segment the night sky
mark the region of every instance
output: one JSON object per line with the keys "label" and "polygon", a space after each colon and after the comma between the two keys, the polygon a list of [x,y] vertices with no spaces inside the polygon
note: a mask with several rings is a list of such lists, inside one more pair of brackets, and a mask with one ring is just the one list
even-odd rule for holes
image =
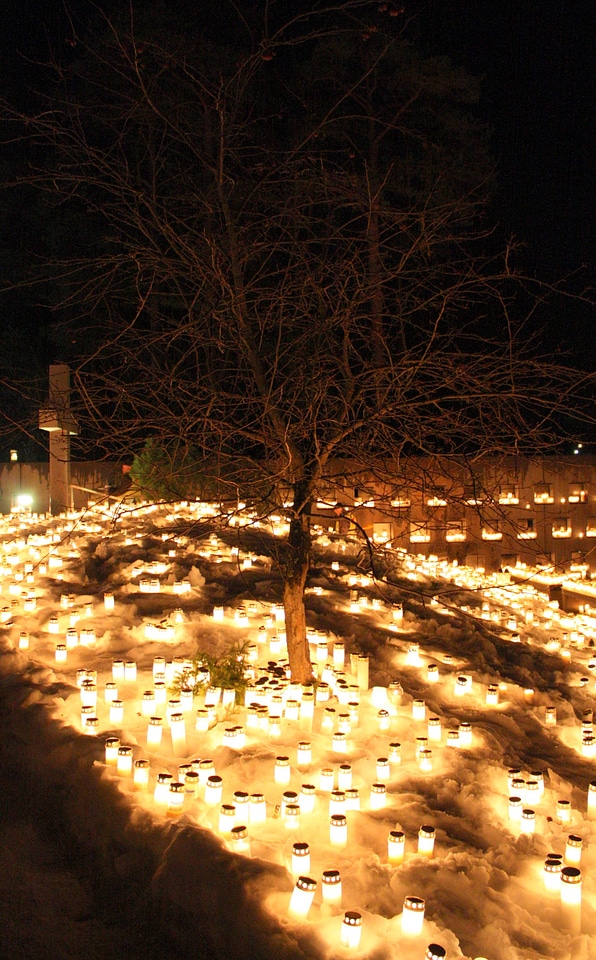
{"label": "night sky", "polygon": [[[416,0],[405,7],[405,14],[418,16],[420,39],[430,52],[445,54],[483,78],[482,99],[477,111],[493,128],[493,153],[499,166],[499,186],[493,213],[501,237],[513,235],[524,243],[523,269],[550,281],[584,268],[571,283],[572,290],[596,283],[595,200],[595,132],[596,127],[594,53],[596,46],[596,9],[592,0],[574,0],[573,4],[549,0]],[[62,4],[56,0],[21,0],[4,13],[0,51],[0,82],[14,96],[25,98],[26,83],[40,79],[31,61],[42,59],[48,43],[65,46],[68,31]],[[581,353],[587,343],[594,361],[596,354],[592,347],[593,311],[562,306],[557,322],[576,352]]]}

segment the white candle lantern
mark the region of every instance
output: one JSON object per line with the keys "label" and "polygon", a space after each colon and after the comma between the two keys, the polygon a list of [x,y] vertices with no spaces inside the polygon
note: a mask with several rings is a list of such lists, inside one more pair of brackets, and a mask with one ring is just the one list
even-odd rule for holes
{"label": "white candle lantern", "polygon": [[314,812],[316,799],[316,790],[314,784],[302,784],[299,797],[299,803],[301,810],[304,814],[310,814]]}
{"label": "white candle lantern", "polygon": [[283,820],[285,828],[290,831],[298,830],[300,826],[300,815],[301,811],[300,806],[296,803],[287,803],[284,808]]}
{"label": "white candle lantern", "polygon": [[335,847],[345,847],[347,844],[348,835],[347,820],[346,816],[341,814],[334,814],[329,817],[330,839],[330,844]]}
{"label": "white candle lantern", "polygon": [[425,900],[421,898],[409,896],[404,899],[401,923],[402,933],[407,936],[417,936],[421,934],[423,926],[425,907]]}
{"label": "white candle lantern", "polygon": [[414,699],[412,705],[412,718],[414,721],[421,722],[426,719],[426,706],[424,701],[419,699]]}
{"label": "white candle lantern", "polygon": [[155,679],[154,686],[155,699],[156,705],[162,706],[166,704],[167,700],[167,687],[164,681]]}
{"label": "white candle lantern", "polygon": [[169,802],[169,789],[170,785],[173,781],[172,775],[168,772],[162,772],[157,775],[156,783],[154,791],[154,802],[163,806],[167,806]]}
{"label": "white candle lantern", "polygon": [[337,731],[333,734],[332,741],[332,751],[335,753],[346,754],[348,751],[348,743],[346,733]]}
{"label": "white candle lantern", "polygon": [[146,790],[148,786],[150,766],[149,761],[145,759],[139,759],[134,762],[133,777],[134,786],[136,790]]}
{"label": "white candle lantern", "polygon": [[30,645],[29,636],[28,632],[22,631],[19,636],[18,648],[21,650],[25,650],[29,649],[29,643]]}
{"label": "white candle lantern", "polygon": [[136,682],[137,678],[137,665],[136,661],[125,661],[124,668],[124,680],[127,682]]}
{"label": "white candle lantern", "polygon": [[427,682],[432,683],[437,683],[440,678],[438,666],[437,664],[429,664],[427,668]]}
{"label": "white candle lantern", "polygon": [[57,644],[55,647],[55,663],[67,663],[67,649],[66,644]]}
{"label": "white candle lantern", "polygon": [[425,954],[425,960],[443,960],[446,956],[446,949],[440,945],[435,943],[432,943],[427,946]]}
{"label": "white candle lantern", "polygon": [[91,706],[95,708],[97,704],[97,685],[89,679],[83,681],[80,687],[81,706]]}
{"label": "white candle lantern", "polygon": [[95,736],[99,731],[99,719],[95,716],[86,716],[83,726],[83,731],[86,735],[90,735]]}
{"label": "white candle lantern", "polygon": [[169,817],[176,817],[181,813],[185,796],[183,783],[176,781],[171,781],[169,785],[167,804],[167,812]]}
{"label": "white candle lantern", "polygon": [[300,741],[297,746],[297,766],[300,768],[308,768],[312,761],[312,749],[310,741]]}
{"label": "white candle lantern", "polygon": [[322,791],[329,792],[334,788],[334,770],[331,768],[322,768],[319,775],[319,786]]}
{"label": "white candle lantern", "polygon": [[351,764],[341,764],[338,769],[338,788],[345,791],[347,789],[351,788],[353,775]]}
{"label": "white candle lantern", "polygon": [[376,761],[376,778],[378,782],[385,783],[389,782],[391,775],[390,763],[388,757],[379,757]]}
{"label": "white candle lantern", "polygon": [[588,786],[587,801],[587,818],[590,820],[596,819],[596,781],[591,781]]}
{"label": "white candle lantern", "polygon": [[557,722],[556,707],[552,706],[546,707],[545,714],[545,724],[549,726],[556,726]]}
{"label": "white candle lantern", "polygon": [[290,782],[291,774],[290,762],[288,756],[278,756],[275,761],[274,774],[274,781],[279,784],[286,785]]}
{"label": "white candle lantern", "polygon": [[205,803],[212,806],[221,804],[223,788],[223,781],[221,777],[217,775],[210,775],[207,779],[205,790]]}
{"label": "white candle lantern", "polygon": [[370,810],[376,810],[384,808],[386,804],[386,788],[385,784],[376,782],[376,783],[371,784],[370,797]]}
{"label": "white candle lantern", "polygon": [[545,890],[550,893],[560,894],[562,859],[559,855],[549,854],[545,860],[543,870],[543,877]]}
{"label": "white candle lantern", "polygon": [[183,779],[185,790],[185,795],[191,800],[195,799],[198,795],[199,781],[199,772],[190,768],[184,775]]}
{"label": "white candle lantern", "polygon": [[117,659],[112,661],[112,679],[116,682],[120,681],[120,682],[124,681],[124,660]]}
{"label": "white candle lantern", "polygon": [[307,916],[313,901],[317,885],[316,881],[309,877],[304,876],[300,876],[297,880],[291,896],[288,911],[289,915],[299,919],[303,919]]}
{"label": "white candle lantern", "polygon": [[[154,690],[148,690],[143,693],[141,704],[141,714],[145,717],[150,717],[154,715],[156,707],[155,694]],[[114,683],[113,686],[116,691],[116,697],[111,697],[112,700],[117,698],[117,688]],[[108,700],[107,693],[108,684],[106,684],[106,701]]]}
{"label": "white candle lantern", "polygon": [[419,830],[418,837],[418,853],[429,858],[433,855],[436,833],[435,828],[430,825],[422,825]]}
{"label": "white candle lantern", "polygon": [[564,857],[566,865],[573,866],[577,866],[580,864],[582,855],[583,841],[582,837],[575,835],[570,835],[567,837]]}
{"label": "white candle lantern", "polygon": [[433,768],[432,752],[429,748],[424,748],[419,751],[418,763],[420,771],[426,773],[431,772]]}
{"label": "white candle lantern", "polygon": [[510,820],[515,821],[519,821],[521,820],[523,805],[522,798],[518,796],[513,795],[509,797],[508,804],[508,812]]}
{"label": "white candle lantern", "polygon": [[224,607],[220,606],[213,607],[213,619],[220,622],[224,620]]}
{"label": "white candle lantern", "polygon": [[405,853],[405,835],[402,831],[394,830],[388,834],[388,862],[392,865],[396,866],[403,862]]}
{"label": "white candle lantern", "polygon": [[115,602],[113,593],[104,593],[103,599],[105,611],[109,611],[114,610]]}
{"label": "white candle lantern", "polygon": [[78,643],[78,634],[76,629],[72,627],[69,627],[66,632],[66,645],[67,649],[73,649],[77,647]]}
{"label": "white candle lantern", "polygon": [[308,843],[304,842],[295,842],[292,846],[291,869],[292,874],[296,877],[307,875],[310,871],[311,866],[310,848]]}
{"label": "white candle lantern", "polygon": [[118,690],[117,685],[113,682],[106,682],[104,690],[104,700],[107,705],[111,703],[118,698]]}
{"label": "white candle lantern", "polygon": [[230,835],[230,848],[236,853],[250,855],[250,841],[247,828],[245,825],[237,825],[232,828]]}
{"label": "white candle lantern", "polygon": [[133,751],[131,746],[121,746],[118,748],[117,763],[117,770],[120,775],[128,775],[132,773],[133,757]]}
{"label": "white candle lantern", "polygon": [[208,732],[210,725],[210,717],[209,710],[205,708],[199,708],[196,713],[195,730],[200,733],[204,733]]}
{"label": "white candle lantern", "polygon": [[362,928],[362,918],[361,914],[355,911],[346,911],[344,915],[341,928],[340,940],[342,945],[348,949],[357,949],[360,943]]}
{"label": "white candle lantern", "polygon": [[580,869],[568,866],[561,869],[560,884],[561,917],[565,928],[577,933],[581,932],[582,877]]}
{"label": "white candle lantern", "polygon": [[556,814],[556,819],[561,824],[568,824],[571,820],[571,806],[570,801],[564,799],[560,799],[557,801]]}
{"label": "white candle lantern", "polygon": [[487,686],[486,697],[486,705],[498,705],[499,701],[499,688],[498,684],[491,684]]}
{"label": "white candle lantern", "polygon": [[377,719],[379,731],[385,732],[390,730],[391,726],[391,715],[388,710],[384,709],[380,709],[377,713]]}
{"label": "white candle lantern", "polygon": [[345,791],[339,789],[331,791],[329,802],[329,814],[345,814],[346,806],[346,798]]}
{"label": "white candle lantern", "polygon": [[249,819],[251,825],[266,822],[266,803],[264,795],[260,793],[255,793],[250,795],[249,800]]}
{"label": "white candle lantern", "polygon": [[428,721],[427,731],[429,740],[435,742],[441,742],[442,734],[442,727],[440,718],[436,717],[431,717]]}
{"label": "white candle lantern", "polygon": [[219,832],[223,834],[230,834],[232,829],[236,823],[236,807],[232,804],[222,804],[220,808],[219,817]]}
{"label": "white candle lantern", "polygon": [[527,808],[523,808],[522,810],[520,822],[520,832],[524,834],[533,834],[535,831],[535,820],[536,816],[534,810]]}
{"label": "white candle lantern", "polygon": [[124,705],[122,700],[116,699],[111,702],[109,710],[109,714],[110,724],[119,725],[123,723],[124,715]]}
{"label": "white candle lantern", "polygon": [[333,663],[335,667],[343,668],[345,664],[345,643],[337,641],[333,645]]}
{"label": "white candle lantern", "polygon": [[340,907],[342,899],[342,891],[341,876],[339,870],[335,869],[331,869],[323,871],[322,878],[322,898],[324,903],[336,907]]}
{"label": "white candle lantern", "polygon": [[173,713],[170,717],[170,728],[173,752],[175,756],[184,756],[186,753],[186,732],[184,716],[182,713]]}
{"label": "white candle lantern", "polygon": [[117,766],[118,753],[118,749],[120,746],[120,742],[119,738],[107,738],[104,745],[105,749],[105,761],[107,765]]}
{"label": "white candle lantern", "polygon": [[466,722],[462,722],[459,727],[459,740],[460,746],[464,748],[468,748],[472,746],[472,727],[470,723]]}
{"label": "white candle lantern", "polygon": [[161,717],[150,717],[147,728],[146,741],[148,749],[154,749],[160,745],[161,743],[163,727],[163,722]]}

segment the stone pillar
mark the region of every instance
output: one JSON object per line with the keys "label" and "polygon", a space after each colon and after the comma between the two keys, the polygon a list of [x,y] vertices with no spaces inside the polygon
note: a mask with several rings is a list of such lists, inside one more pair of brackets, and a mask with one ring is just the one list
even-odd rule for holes
{"label": "stone pillar", "polygon": [[39,410],[39,428],[49,433],[49,509],[52,514],[58,514],[70,509],[72,505],[72,496],[70,482],[70,437],[78,433],[77,425],[70,410],[70,370],[66,364],[55,364],[49,366],[49,405]]}

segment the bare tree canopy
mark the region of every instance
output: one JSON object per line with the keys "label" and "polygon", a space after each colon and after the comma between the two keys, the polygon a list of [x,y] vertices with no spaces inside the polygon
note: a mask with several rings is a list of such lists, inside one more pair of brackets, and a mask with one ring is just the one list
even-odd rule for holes
{"label": "bare tree canopy", "polygon": [[465,458],[551,451],[564,436],[570,416],[589,418],[590,377],[565,366],[536,336],[529,318],[545,292],[514,276],[511,249],[495,255],[486,216],[492,176],[485,131],[468,110],[477,97],[477,83],[444,60],[422,56],[410,38],[409,22],[396,5],[351,1],[301,4],[285,20],[285,4],[204,4],[192,21],[159,4],[129,3],[111,17],[99,5],[81,26],[72,19],[72,61],[55,64],[55,86],[44,108],[27,117],[4,106],[4,126],[30,142],[27,184],[42,191],[66,224],[64,250],[43,266],[71,330],[81,433],[112,456],[139,449],[148,437],[168,465],[198,464],[203,490],[228,498],[250,491],[265,512],[284,510],[291,517],[284,592],[290,660],[295,679],[310,677],[303,600],[310,550],[310,506],[342,464],[398,480],[396,472],[423,455]]}

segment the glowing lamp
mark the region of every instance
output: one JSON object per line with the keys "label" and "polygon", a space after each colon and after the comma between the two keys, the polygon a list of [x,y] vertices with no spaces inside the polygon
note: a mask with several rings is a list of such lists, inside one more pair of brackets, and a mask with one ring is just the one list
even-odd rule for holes
{"label": "glowing lamp", "polygon": [[446,949],[438,944],[432,943],[427,946],[425,953],[425,960],[443,960],[446,956]]}
{"label": "glowing lamp", "polygon": [[55,648],[55,663],[67,663],[67,648],[65,644],[57,644]]}
{"label": "glowing lamp", "polygon": [[486,705],[498,705],[499,701],[499,688],[498,684],[491,684],[487,686],[486,697]]}
{"label": "glowing lamp", "polygon": [[346,754],[348,751],[348,745],[346,733],[337,731],[333,734],[332,741],[332,750],[336,753]]}
{"label": "glowing lamp", "polygon": [[440,680],[438,665],[436,664],[429,664],[427,668],[427,683],[436,683]]}
{"label": "glowing lamp", "polygon": [[362,918],[361,914],[355,911],[345,911],[341,927],[340,937],[340,941],[343,946],[349,949],[356,949],[360,944],[362,928]]}
{"label": "glowing lamp", "polygon": [[334,770],[331,768],[322,768],[319,775],[319,786],[322,791],[329,792],[334,788]]}
{"label": "glowing lamp", "polygon": [[199,786],[205,787],[210,776],[215,773],[215,769],[214,760],[207,758],[199,760],[197,769],[199,774]]}
{"label": "glowing lamp", "polygon": [[429,741],[440,742],[442,737],[442,727],[440,718],[436,717],[431,717],[428,721],[428,737]]}
{"label": "glowing lamp", "polygon": [[313,901],[317,885],[316,881],[309,877],[304,876],[300,876],[297,880],[291,896],[288,911],[289,915],[299,919],[303,919],[307,916]]}
{"label": "glowing lamp", "polygon": [[424,721],[426,718],[426,706],[424,701],[419,699],[414,699],[412,705],[412,719],[415,721]]}
{"label": "glowing lamp", "polygon": [[223,834],[230,834],[232,829],[235,825],[236,817],[236,807],[232,804],[222,804],[220,808],[219,817],[219,832]]}
{"label": "glowing lamp", "polygon": [[274,774],[274,781],[279,784],[285,785],[290,782],[291,774],[290,762],[288,756],[278,756],[275,761]]}
{"label": "glowing lamp", "polygon": [[[148,690],[143,693],[141,704],[141,714],[145,717],[150,717],[154,715],[156,707],[155,693],[154,690]],[[110,697],[110,700],[117,698],[117,688],[115,683],[111,685],[116,692],[116,697]],[[106,684],[106,700],[108,703],[108,684]]]}
{"label": "glowing lamp", "polygon": [[535,811],[528,808],[523,808],[522,811],[520,821],[520,832],[524,834],[533,834],[535,831]]}
{"label": "glowing lamp", "polygon": [[338,769],[338,788],[345,791],[347,789],[351,788],[352,784],[352,768],[350,764],[341,764]]}
{"label": "glowing lamp", "polygon": [[25,650],[29,649],[29,634],[26,632],[21,632],[19,636],[18,648],[21,650]]}
{"label": "glowing lamp", "polygon": [[291,869],[292,874],[296,877],[307,874],[310,870],[310,865],[311,861],[309,844],[305,842],[295,842],[292,846]]}
{"label": "glowing lamp", "polygon": [[300,806],[296,803],[287,803],[284,808],[283,821],[284,819],[284,826],[287,830],[291,831],[299,829],[300,825],[300,815],[301,811]]}
{"label": "glowing lamp", "polygon": [[137,665],[136,661],[125,661],[124,668],[124,680],[127,682],[136,682],[137,678]]}
{"label": "glowing lamp", "polygon": [[195,728],[197,732],[203,733],[208,732],[210,724],[210,716],[208,708],[197,708]]}
{"label": "glowing lamp", "polygon": [[147,748],[151,750],[159,746],[161,743],[163,727],[163,722],[161,717],[150,717],[149,719],[146,737]]}
{"label": "glowing lamp", "polygon": [[402,831],[394,830],[388,834],[388,862],[392,865],[396,866],[402,863],[404,859],[405,849],[405,835]]}
{"label": "glowing lamp", "polygon": [[115,602],[113,593],[104,593],[103,599],[105,611],[110,611],[114,610]]}
{"label": "glowing lamp", "polygon": [[124,682],[124,660],[117,659],[112,661],[112,679],[116,682],[121,681],[119,682]]}
{"label": "glowing lamp", "polygon": [[223,789],[223,781],[221,777],[217,775],[210,775],[207,779],[205,790],[205,803],[212,806],[219,805],[221,802]]}
{"label": "glowing lamp", "polygon": [[170,728],[173,752],[175,756],[184,756],[186,753],[186,733],[184,715],[181,713],[173,713],[170,717]]}
{"label": "glowing lamp", "polygon": [[390,763],[388,757],[381,757],[376,759],[376,778],[378,782],[386,783],[390,780],[391,774]]}
{"label": "glowing lamp", "polygon": [[564,799],[560,799],[557,801],[556,814],[556,819],[561,824],[567,824],[571,822],[571,806],[570,801]]}
{"label": "glowing lamp", "polygon": [[245,825],[238,825],[233,827],[230,833],[230,844],[231,848],[235,853],[250,854],[250,841],[247,828]]}
{"label": "glowing lamp", "polygon": [[116,699],[111,702],[109,710],[109,718],[111,724],[119,725],[123,723],[124,715],[124,705],[122,700]]}
{"label": "glowing lamp", "polygon": [[146,790],[148,786],[150,766],[149,761],[145,759],[139,759],[134,762],[133,777],[134,786],[136,790]]}
{"label": "glowing lamp", "polygon": [[333,790],[330,795],[329,804],[329,814],[344,814],[346,809],[346,795],[344,790]]}
{"label": "glowing lamp", "polygon": [[596,781],[591,781],[588,786],[587,803],[587,818],[591,820],[596,819]]}
{"label": "glowing lamp", "polygon": [[345,847],[347,844],[348,835],[347,820],[346,816],[341,814],[334,814],[329,817],[330,839],[330,844],[335,847]]}
{"label": "glowing lamp", "polygon": [[301,810],[304,814],[308,814],[313,813],[315,808],[316,794],[315,786],[311,784],[302,784],[299,797],[299,803]]}
{"label": "glowing lamp", "polygon": [[472,746],[472,727],[470,723],[466,722],[462,722],[459,727],[459,740],[460,746],[464,748],[468,748]]}
{"label": "glowing lamp", "polygon": [[118,748],[117,763],[117,770],[120,775],[128,775],[132,773],[133,755],[132,747],[128,746],[121,746]]}
{"label": "glowing lamp", "polygon": [[169,789],[170,785],[173,781],[172,775],[168,772],[162,772],[157,775],[156,783],[154,791],[154,802],[167,807],[169,802]]}
{"label": "glowing lamp", "polygon": [[429,748],[424,748],[419,751],[418,760],[419,768],[421,772],[431,772],[433,768],[432,752]]}
{"label": "glowing lamp", "polygon": [[543,870],[543,877],[545,890],[550,893],[560,894],[562,859],[560,856],[550,855],[545,859]]}
{"label": "glowing lamp", "polygon": [[309,767],[312,761],[312,747],[310,741],[300,741],[297,746],[297,763],[298,767],[305,768]]}
{"label": "glowing lamp", "polygon": [[436,833],[435,828],[430,825],[422,825],[419,830],[418,837],[418,853],[429,858],[433,855]]}
{"label": "glowing lamp", "polygon": [[376,782],[371,784],[370,797],[370,810],[376,810],[386,807],[386,788],[385,783]]}
{"label": "glowing lamp", "polygon": [[581,871],[575,867],[568,866],[561,869],[560,897],[561,907],[561,918],[564,926],[576,933],[581,932],[581,919],[582,879]]}
{"label": "glowing lamp", "polygon": [[169,785],[167,800],[167,815],[170,817],[176,817],[181,813],[185,796],[183,783],[176,781],[171,781]]}
{"label": "glowing lamp", "polygon": [[508,812],[510,820],[515,821],[521,821],[523,802],[521,797],[513,795],[509,797],[508,804]]}
{"label": "glowing lamp", "polygon": [[583,842],[582,837],[575,835],[571,835],[567,836],[564,858],[566,865],[571,866],[578,866],[581,861]]}
{"label": "glowing lamp", "polygon": [[421,934],[423,926],[425,907],[425,900],[421,898],[408,896],[404,899],[401,923],[402,933],[407,936],[417,936]]}
{"label": "glowing lamp", "polygon": [[120,742],[119,738],[107,738],[105,741],[105,761],[107,765],[117,766],[118,753],[118,749],[120,746]]}
{"label": "glowing lamp", "polygon": [[249,800],[249,815],[250,823],[253,824],[262,823],[266,821],[266,803],[264,795],[260,793],[255,793],[250,795]]}
{"label": "glowing lamp", "polygon": [[341,876],[339,870],[335,869],[323,871],[322,878],[322,898],[324,903],[337,907],[341,906],[342,892]]}

